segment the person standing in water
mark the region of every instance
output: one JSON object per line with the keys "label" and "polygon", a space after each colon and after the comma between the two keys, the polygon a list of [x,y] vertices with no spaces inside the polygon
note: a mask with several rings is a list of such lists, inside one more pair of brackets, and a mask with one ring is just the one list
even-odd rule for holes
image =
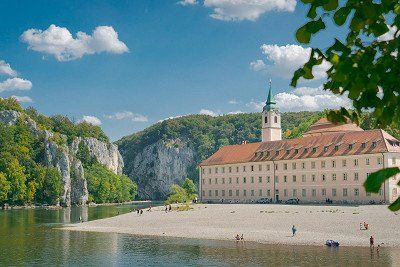
{"label": "person standing in water", "polygon": [[372,236],[370,236],[370,247],[374,247],[374,237]]}
{"label": "person standing in water", "polygon": [[292,227],[292,233],[293,235],[292,236],[294,237],[296,233],[297,230],[294,224]]}

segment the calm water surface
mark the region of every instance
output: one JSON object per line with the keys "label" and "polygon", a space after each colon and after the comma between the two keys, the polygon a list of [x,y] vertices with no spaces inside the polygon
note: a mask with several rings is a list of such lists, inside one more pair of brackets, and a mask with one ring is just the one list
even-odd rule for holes
{"label": "calm water surface", "polygon": [[[238,245],[234,242],[211,241],[184,239],[141,237],[127,235],[106,233],[91,233],[63,231],[55,229],[65,223],[77,223],[80,216],[85,220],[94,220],[128,212],[139,205],[121,205],[113,206],[86,207],[55,210],[36,209],[32,210],[20,210],[0,211],[0,266],[74,266],[78,265],[93,266],[322,266],[400,266],[400,249],[382,248],[380,254],[371,253],[369,248],[361,248],[341,247],[337,249],[330,249],[323,246],[319,247],[297,246],[279,246],[263,245],[247,243]],[[140,204],[143,208],[150,204]]]}

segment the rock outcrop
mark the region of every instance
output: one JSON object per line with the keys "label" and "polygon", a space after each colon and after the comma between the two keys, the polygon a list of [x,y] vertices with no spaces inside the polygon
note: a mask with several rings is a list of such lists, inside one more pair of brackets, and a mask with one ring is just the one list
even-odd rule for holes
{"label": "rock outcrop", "polygon": [[[109,169],[118,174],[122,173],[123,163],[122,157],[119,153],[117,147],[113,144],[100,141],[94,138],[75,138],[70,145],[59,145],[53,140],[54,134],[49,131],[40,129],[32,119],[22,113],[15,111],[5,110],[7,111],[0,111],[0,122],[9,125],[15,125],[19,118],[23,118],[34,135],[43,139],[45,151],[44,152],[44,164],[50,167],[55,167],[61,175],[63,184],[63,189],[60,200],[60,204],[64,206],[69,206],[72,204],[83,204],[87,203],[89,195],[82,162],[77,158],[77,153],[80,142],[87,146],[90,154]],[[67,137],[61,134],[66,144]]]}
{"label": "rock outcrop", "polygon": [[187,143],[178,139],[165,142],[161,140],[147,146],[136,154],[125,170],[128,171],[127,175],[138,184],[139,189],[138,194],[141,199],[150,199],[161,200],[166,198],[170,192],[170,188],[172,184],[181,184],[188,175],[188,168],[194,164],[194,151]]}

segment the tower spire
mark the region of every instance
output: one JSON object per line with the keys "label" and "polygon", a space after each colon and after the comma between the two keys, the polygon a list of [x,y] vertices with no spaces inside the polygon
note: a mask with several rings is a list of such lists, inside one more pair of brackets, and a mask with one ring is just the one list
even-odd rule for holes
{"label": "tower spire", "polygon": [[272,91],[272,81],[270,78],[269,83],[269,89],[266,103],[263,109],[265,111],[270,111],[276,109],[276,103],[273,96]]}

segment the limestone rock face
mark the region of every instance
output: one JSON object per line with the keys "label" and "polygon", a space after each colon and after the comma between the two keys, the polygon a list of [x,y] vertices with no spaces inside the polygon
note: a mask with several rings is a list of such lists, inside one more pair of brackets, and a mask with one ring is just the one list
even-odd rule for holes
{"label": "limestone rock face", "polygon": [[122,174],[123,169],[124,165],[122,157],[118,150],[118,148],[115,144],[107,143],[98,140],[94,138],[76,138],[71,145],[71,148],[76,155],[80,142],[83,142],[84,145],[88,147],[91,156],[96,158],[99,162],[105,166],[110,170],[117,174]]}
{"label": "limestone rock face", "polygon": [[[91,155],[95,157],[102,164],[114,172],[119,174],[122,173],[123,163],[122,157],[118,151],[117,147],[113,144],[102,142],[94,138],[75,138],[70,146],[64,145],[62,146],[53,141],[53,133],[49,131],[40,129],[37,125],[35,121],[28,117],[24,117],[25,122],[35,136],[43,138],[44,146],[45,147],[44,156],[45,165],[57,168],[62,177],[63,189],[60,200],[60,204],[64,206],[69,206],[72,204],[83,204],[87,203],[89,194],[87,187],[87,182],[84,175],[84,170],[81,162],[76,156],[78,149],[79,143],[82,142],[87,146]],[[17,121],[23,114],[19,112],[6,110],[8,111],[0,111],[0,122],[9,125],[15,125]],[[67,137],[62,135],[61,136],[66,143]]]}
{"label": "limestone rock face", "polygon": [[153,199],[158,200],[165,199],[170,192],[170,188],[172,184],[181,184],[188,175],[188,167],[194,163],[194,152],[192,148],[188,146],[186,142],[185,142],[178,139],[165,142],[161,140],[157,142],[147,146],[135,156],[133,162],[129,162],[130,173],[128,173],[129,177],[137,183],[139,190],[138,194],[141,199]]}

